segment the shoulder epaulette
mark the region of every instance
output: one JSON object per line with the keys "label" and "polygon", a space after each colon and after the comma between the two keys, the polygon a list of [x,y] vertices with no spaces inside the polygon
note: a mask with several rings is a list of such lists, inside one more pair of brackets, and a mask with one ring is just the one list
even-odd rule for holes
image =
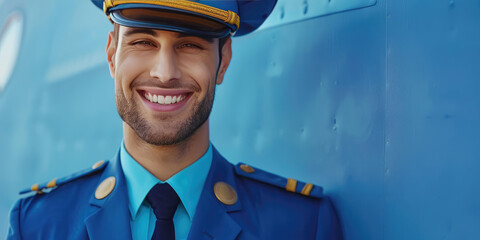
{"label": "shoulder epaulette", "polygon": [[284,189],[287,191],[298,193],[307,196],[318,198],[323,198],[323,188],[312,184],[299,181],[294,179],[282,177],[262,170],[243,163],[238,163],[235,167],[236,174],[265,183],[279,187]]}
{"label": "shoulder epaulette", "polygon": [[88,168],[75,173],[69,176],[57,179],[56,177],[52,180],[48,182],[41,184],[35,184],[30,187],[19,192],[19,194],[23,194],[31,192],[44,193],[44,191],[53,189],[54,188],[61,186],[67,183],[75,180],[84,176],[86,176],[101,170],[105,168],[105,167],[108,163],[108,161],[101,160],[93,165],[91,168]]}

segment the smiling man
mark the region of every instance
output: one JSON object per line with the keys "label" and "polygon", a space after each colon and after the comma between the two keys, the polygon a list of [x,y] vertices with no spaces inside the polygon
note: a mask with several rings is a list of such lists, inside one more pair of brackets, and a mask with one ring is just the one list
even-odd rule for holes
{"label": "smiling man", "polygon": [[110,33],[107,49],[107,53],[111,74],[115,81],[115,92],[118,111],[124,122],[124,129],[125,147],[132,156],[136,160],[156,177],[163,181],[190,165],[205,154],[209,146],[208,118],[212,107],[216,85],[221,83],[231,57],[231,41],[228,37],[222,41],[222,48],[219,48],[220,40],[216,38],[201,37],[170,31],[128,27],[116,25],[114,32]]}
{"label": "smiling man", "polygon": [[312,184],[277,176],[245,164],[232,165],[219,154],[209,141],[209,118],[217,85],[222,83],[232,56],[231,37],[247,34],[257,29],[273,9],[276,0],[104,0],[92,0],[97,7],[102,8],[114,25],[114,30],[108,35],[107,56],[111,75],[115,82],[115,93],[117,108],[123,122],[124,139],[117,155],[109,161],[102,161],[87,170],[42,184],[36,184],[21,193],[35,192],[31,196],[18,200],[11,212],[8,239],[193,239],[341,239],[341,233],[336,215],[328,198],[322,194],[322,188]]}

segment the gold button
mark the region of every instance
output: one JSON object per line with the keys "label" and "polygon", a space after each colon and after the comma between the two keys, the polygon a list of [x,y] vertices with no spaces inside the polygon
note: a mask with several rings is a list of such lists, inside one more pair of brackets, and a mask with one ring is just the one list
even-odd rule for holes
{"label": "gold button", "polygon": [[241,164],[240,167],[240,169],[244,171],[244,172],[251,173],[255,172],[254,168],[246,164]]}
{"label": "gold button", "polygon": [[214,193],[218,200],[224,204],[228,205],[232,205],[236,203],[238,199],[237,193],[236,192],[234,188],[230,185],[224,182],[217,182],[214,186]]}
{"label": "gold button", "polygon": [[104,160],[101,160],[99,161],[92,166],[92,169],[95,169],[103,165],[104,164]]}
{"label": "gold button", "polygon": [[100,200],[108,196],[113,190],[116,184],[116,178],[112,176],[113,177],[109,177],[102,181],[97,188],[95,194],[95,198]]}

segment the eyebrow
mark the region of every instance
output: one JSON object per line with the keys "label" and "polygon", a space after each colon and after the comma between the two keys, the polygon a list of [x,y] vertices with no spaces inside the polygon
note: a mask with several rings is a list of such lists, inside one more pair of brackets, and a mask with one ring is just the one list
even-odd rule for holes
{"label": "eyebrow", "polygon": [[194,35],[187,34],[185,33],[180,33],[182,32],[178,33],[178,37],[180,38],[193,37],[197,37],[202,39],[210,43],[213,43],[214,41],[214,39],[212,38],[205,37]]}
{"label": "eyebrow", "polygon": [[[127,37],[135,34],[145,34],[150,35],[154,37],[156,37],[158,36],[157,32],[152,29],[146,28],[128,28],[124,33],[123,35]],[[178,36],[176,37],[180,38],[193,37],[197,37],[202,39],[210,43],[214,43],[214,39],[212,38],[205,37],[187,34],[185,33],[180,33],[182,32],[178,33],[177,32]]]}
{"label": "eyebrow", "polygon": [[152,37],[157,37],[158,34],[153,30],[152,29],[144,28],[128,28],[124,33],[123,35],[126,36],[130,36],[136,34],[146,34],[154,36]]}

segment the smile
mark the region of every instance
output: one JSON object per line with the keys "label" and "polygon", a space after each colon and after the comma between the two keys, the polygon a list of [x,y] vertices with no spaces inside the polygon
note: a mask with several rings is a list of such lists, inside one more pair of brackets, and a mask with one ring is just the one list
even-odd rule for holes
{"label": "smile", "polygon": [[174,96],[168,95],[157,95],[145,92],[145,94],[144,95],[147,100],[153,103],[157,103],[162,105],[166,105],[173,104],[183,101],[187,96],[188,95],[178,95]]}
{"label": "smile", "polygon": [[194,93],[191,91],[180,89],[169,89],[147,88],[143,88],[138,90],[138,92],[144,103],[146,107],[156,112],[171,112],[179,110],[184,109],[187,104]]}

